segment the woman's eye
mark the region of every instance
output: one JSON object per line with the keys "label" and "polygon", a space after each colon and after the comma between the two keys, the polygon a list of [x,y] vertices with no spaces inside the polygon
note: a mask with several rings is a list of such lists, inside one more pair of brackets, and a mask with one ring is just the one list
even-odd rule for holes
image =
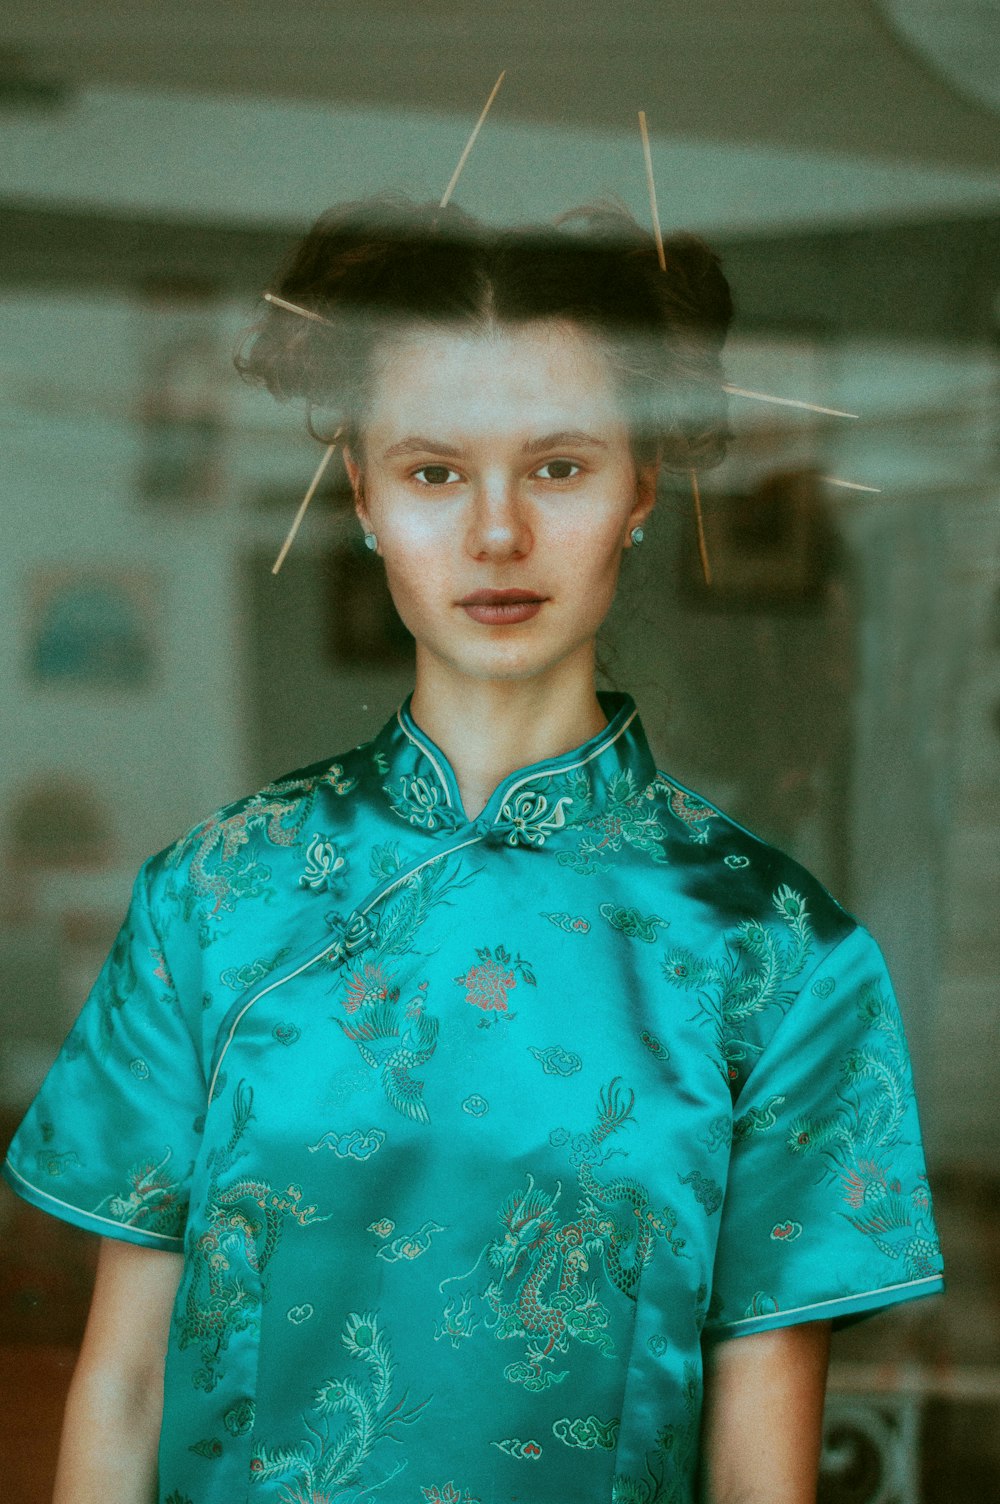
{"label": "woman's eye", "polygon": [[[566,460],[558,459],[545,463],[536,473],[541,479],[564,480],[572,479],[582,468],[578,463]],[[549,471],[548,476],[543,472]]]}
{"label": "woman's eye", "polygon": [[447,484],[451,478],[460,479],[457,472],[445,465],[433,464],[421,467],[413,473],[415,478],[419,479],[422,484],[433,486]]}

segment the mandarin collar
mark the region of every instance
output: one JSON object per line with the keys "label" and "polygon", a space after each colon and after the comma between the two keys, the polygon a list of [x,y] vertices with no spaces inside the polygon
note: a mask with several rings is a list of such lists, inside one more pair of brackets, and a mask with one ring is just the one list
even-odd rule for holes
{"label": "mandarin collar", "polygon": [[415,721],[411,712],[412,690],[374,739],[376,763],[383,775],[382,787],[395,813],[412,825],[433,832],[475,831],[493,834],[510,845],[543,845],[547,837],[574,821],[575,807],[601,808],[613,786],[620,792],[626,785],[640,793],[655,778],[656,768],[633,697],[624,691],[598,690],[596,695],[609,723],[570,750],[517,768],[500,781],[476,819],[469,820],[463,808],[455,772],[445,753]]}

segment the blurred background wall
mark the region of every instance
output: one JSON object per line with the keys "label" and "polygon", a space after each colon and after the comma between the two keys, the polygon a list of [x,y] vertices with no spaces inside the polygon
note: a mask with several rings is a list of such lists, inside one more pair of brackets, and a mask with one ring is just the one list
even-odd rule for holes
{"label": "blurred background wall", "polygon": [[[1000,740],[1000,416],[997,403],[1000,104],[996,4],[788,0],[555,4],[314,0],[110,4],[11,0],[0,36],[0,592],[0,919],[0,1112],[12,1129],[89,987],[118,924],[139,862],[214,808],[295,767],[346,748],[377,730],[411,685],[411,660],[336,478],[323,492],[278,577],[269,568],[318,457],[301,417],[237,382],[231,354],[284,253],[323,207],[385,188],[438,199],[496,72],[509,75],[457,189],[463,208],[498,222],[541,217],[609,195],[648,219],[636,110],[649,114],[662,223],[703,233],[722,254],[738,307],[727,363],[730,382],[860,414],[852,421],[732,398],[732,455],[703,485],[715,590],[699,585],[688,496],[665,483],[642,553],[628,558],[603,645],[606,680],[634,692],[660,764],[812,867],[883,942],[908,1025],[955,1292],[942,1312],[900,1314],[886,1341],[904,1356],[878,1412],[863,1346],[842,1345],[843,1391],[866,1390],[869,1410],[829,1469],[836,1499],[995,1498],[996,1463],[976,1416],[996,1402],[1000,1299],[996,1199],[1000,1122],[994,1108]],[[5,1200],[2,1214],[19,1247],[2,1274],[12,1320],[11,1372],[48,1345],[59,1390],[85,1308],[90,1243]],[[919,1374],[945,1362],[964,1375],[965,1410]],[[937,1441],[921,1450],[906,1428],[918,1413]]]}

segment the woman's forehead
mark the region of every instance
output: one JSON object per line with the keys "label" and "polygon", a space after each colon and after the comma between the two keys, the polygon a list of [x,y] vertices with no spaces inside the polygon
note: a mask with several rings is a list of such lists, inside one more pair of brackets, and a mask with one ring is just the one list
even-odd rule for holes
{"label": "woman's forehead", "polygon": [[621,426],[622,416],[611,368],[598,342],[583,329],[553,320],[513,326],[420,330],[397,337],[384,345],[375,370],[365,422],[366,431],[383,439],[401,432],[443,436],[444,432],[473,435]]}

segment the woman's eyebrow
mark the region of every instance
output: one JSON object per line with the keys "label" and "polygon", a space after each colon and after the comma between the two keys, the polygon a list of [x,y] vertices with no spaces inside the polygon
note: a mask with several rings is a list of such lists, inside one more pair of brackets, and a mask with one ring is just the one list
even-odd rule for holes
{"label": "woman's eyebrow", "polygon": [[445,441],[416,435],[411,435],[388,448],[382,456],[383,460],[407,454],[428,453],[454,458],[460,454],[459,448]]}
{"label": "woman's eyebrow", "polygon": [[[433,454],[441,457],[458,458],[461,454],[460,447],[443,440],[417,435],[410,435],[384,451],[382,458],[386,460],[408,454]],[[528,441],[521,447],[524,454],[533,454],[565,445],[584,446],[605,450],[609,447],[604,440],[580,430],[570,430],[556,431]]]}
{"label": "woman's eyebrow", "polygon": [[530,454],[566,445],[590,447],[604,449],[608,449],[608,444],[596,436],[580,430],[564,430],[551,433],[525,443],[523,447],[523,453]]}

